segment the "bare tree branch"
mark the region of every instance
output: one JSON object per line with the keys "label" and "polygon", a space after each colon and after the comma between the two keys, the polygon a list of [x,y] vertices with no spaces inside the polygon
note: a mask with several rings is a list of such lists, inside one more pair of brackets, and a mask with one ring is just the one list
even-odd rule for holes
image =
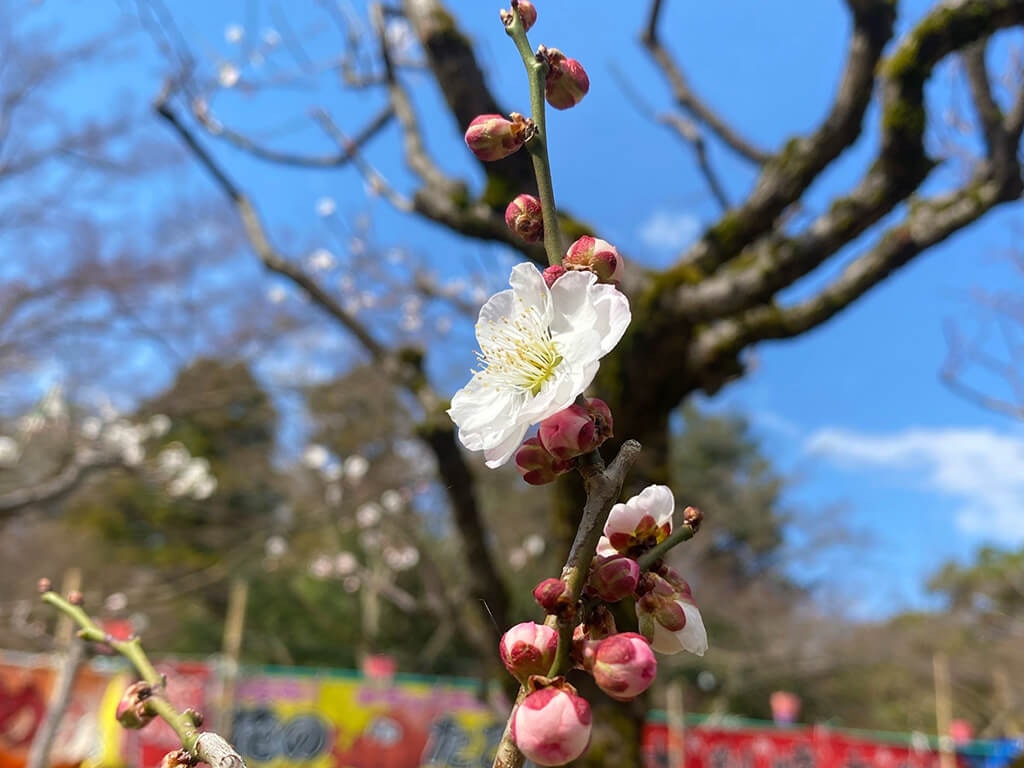
{"label": "bare tree branch", "polygon": [[62,470],[43,481],[0,494],[0,521],[12,517],[17,513],[31,506],[58,501],[73,492],[91,475],[101,470],[124,466],[123,458],[103,453],[76,453]]}
{"label": "bare tree branch", "polygon": [[647,23],[641,37],[642,42],[656,64],[661,70],[672,89],[674,99],[679,107],[705,125],[726,145],[742,157],[758,165],[762,165],[771,159],[771,154],[759,148],[743,137],[730,126],[697,96],[689,84],[682,70],[662,43],[658,32],[663,0],[652,0]]}
{"label": "bare tree branch", "polygon": [[793,337],[825,322],[920,253],[974,222],[983,214],[1002,202],[1020,197],[1022,189],[1019,176],[1012,188],[1001,178],[989,178],[975,181],[961,189],[918,203],[902,222],[889,229],[873,247],[850,263],[837,279],[813,297],[788,307],[781,307],[771,304],[755,307],[735,317],[713,323],[697,336],[689,366],[694,371],[712,366],[714,358],[732,355],[755,341]]}
{"label": "bare tree branch", "polygon": [[865,112],[871,99],[876,66],[893,31],[894,11],[892,3],[876,2],[854,10],[854,30],[848,49],[846,63],[836,98],[828,115],[815,132],[808,136],[793,139],[767,163],[749,198],[708,230],[686,254],[672,274],[682,283],[707,276],[735,257],[750,243],[771,229],[786,209],[797,201],[824,169],[859,137]]}
{"label": "bare tree branch", "polygon": [[[882,68],[883,85],[880,153],[857,187],[815,220],[799,238],[787,238],[773,233],[748,249],[753,262],[745,269],[714,275],[692,286],[680,287],[673,300],[679,313],[693,321],[725,317],[763,302],[819,266],[888,213],[922,182],[933,165],[924,148],[925,125],[924,83],[936,64],[952,51],[973,41],[962,19],[975,12],[975,0],[964,0],[943,10],[950,14],[948,31],[936,28],[938,18],[926,17],[902,42]],[[1002,151],[1006,143],[997,136],[990,161],[992,177],[1013,185],[1018,174],[1015,153]],[[1009,3],[989,20],[994,25],[1007,25],[1024,19],[1024,11],[1020,3]],[[974,26],[975,34],[984,31],[987,27]]]}

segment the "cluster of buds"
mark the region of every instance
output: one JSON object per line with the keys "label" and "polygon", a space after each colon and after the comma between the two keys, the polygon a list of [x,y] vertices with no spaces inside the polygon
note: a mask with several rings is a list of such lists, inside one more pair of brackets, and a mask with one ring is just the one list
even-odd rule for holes
{"label": "cluster of buds", "polygon": [[[601,691],[617,701],[630,701],[649,689],[658,671],[655,652],[669,654],[686,651],[702,656],[708,647],[704,624],[688,583],[661,559],[655,559],[645,571],[639,561],[673,533],[674,496],[666,486],[652,485],[633,498],[612,508],[585,583],[577,596],[563,579],[547,578],[534,589],[534,598],[549,616],[546,624],[523,623],[509,630],[501,640],[501,656],[506,668],[530,691],[513,715],[515,745],[537,765],[560,765],[579,756],[586,749],[590,734],[589,705],[557,674],[565,670],[555,668],[559,638],[554,626],[573,626],[570,656],[573,666],[590,674]],[[629,597],[635,602],[639,632],[618,632],[610,606]],[[700,512],[690,506],[683,513],[684,524],[694,531],[701,522]]]}
{"label": "cluster of buds", "polygon": [[613,421],[610,410],[605,402],[596,398],[582,398],[582,403],[577,403],[541,421],[536,436],[525,440],[515,456],[516,465],[526,482],[537,485],[549,483],[573,468],[575,459],[596,449],[613,435]]}
{"label": "cluster of buds", "polygon": [[[517,113],[512,113],[509,119],[497,114],[480,115],[472,120],[465,134],[465,140],[471,151],[481,160],[490,162],[503,159],[519,150],[536,133],[533,121]],[[544,89],[546,102],[555,109],[564,110],[577,105],[589,90],[589,77],[580,62],[566,56],[558,49],[539,46],[536,61],[545,67]],[[501,17],[504,24],[514,35],[517,17],[521,22],[523,35],[537,22],[537,8],[528,0],[518,0],[511,11],[501,10]]]}

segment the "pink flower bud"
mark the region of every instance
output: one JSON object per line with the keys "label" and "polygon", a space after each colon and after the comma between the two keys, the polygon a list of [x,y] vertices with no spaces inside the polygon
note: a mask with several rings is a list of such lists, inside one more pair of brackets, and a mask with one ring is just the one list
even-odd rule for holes
{"label": "pink flower bud", "polygon": [[570,246],[562,262],[566,269],[591,271],[598,275],[598,282],[616,284],[622,279],[624,268],[624,262],[615,247],[603,239],[583,235]]}
{"label": "pink flower bud", "polygon": [[640,576],[640,568],[637,561],[623,555],[615,555],[610,557],[597,557],[591,568],[589,576],[588,585],[597,595],[601,600],[611,603],[616,602],[632,594],[636,590]]}
{"label": "pink flower bud", "polygon": [[593,654],[591,671],[598,686],[612,698],[621,701],[631,700],[646,690],[654,680],[657,669],[656,659],[648,641],[640,634],[629,632],[617,634],[602,640]]}
{"label": "pink flower bud", "polygon": [[543,272],[543,277],[547,286],[550,288],[559,277],[568,271],[561,265],[553,265],[546,268]]}
{"label": "pink flower bud", "polygon": [[576,60],[567,57],[557,49],[542,49],[538,52],[546,56],[548,67],[545,85],[545,98],[552,107],[562,110],[570,108],[579,103],[589,90],[589,79],[582,65]]}
{"label": "pink flower bud", "polygon": [[595,443],[595,424],[588,411],[579,405],[574,404],[540,422],[537,436],[541,444],[556,459],[569,460],[596,448],[599,443]]}
{"label": "pink flower bud", "polygon": [[532,122],[517,113],[511,113],[511,121],[498,114],[479,115],[472,120],[465,134],[466,144],[479,159],[485,161],[501,160],[519,150],[532,133]]}
{"label": "pink flower bud", "polygon": [[524,31],[529,31],[537,21],[537,10],[533,3],[528,0],[519,0],[516,6],[524,27]]}
{"label": "pink flower bud", "polygon": [[509,203],[505,213],[505,221],[510,230],[530,244],[543,238],[543,223],[541,203],[536,197],[526,194],[520,194]]}
{"label": "pink flower bud", "polygon": [[537,603],[550,615],[560,615],[573,607],[574,601],[572,593],[567,583],[560,579],[551,577],[544,580],[535,588],[533,594]]}
{"label": "pink flower bud", "polygon": [[576,759],[583,754],[589,745],[591,733],[591,714],[589,704],[570,686],[564,683],[541,688],[527,695],[517,707],[512,717],[511,734],[516,745],[526,758],[540,766],[559,766]]}
{"label": "pink flower bud", "polygon": [[122,727],[133,730],[143,728],[153,720],[155,713],[148,709],[146,702],[152,695],[152,686],[144,681],[137,681],[126,689],[117,705],[115,716]]}
{"label": "pink flower bud", "polygon": [[531,675],[547,675],[557,651],[558,635],[556,630],[547,626],[530,622],[523,622],[509,629],[502,637],[499,648],[502,661],[511,674],[519,680],[525,683]]}
{"label": "pink flower bud", "polygon": [[516,466],[525,481],[533,485],[540,485],[552,482],[560,475],[569,471],[572,467],[571,462],[559,459],[546,450],[537,437],[526,439],[515,455]]}

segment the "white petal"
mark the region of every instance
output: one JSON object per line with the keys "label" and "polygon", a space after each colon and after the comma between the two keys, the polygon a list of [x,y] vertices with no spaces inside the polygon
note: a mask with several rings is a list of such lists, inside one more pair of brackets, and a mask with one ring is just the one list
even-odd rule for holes
{"label": "white petal", "polygon": [[666,485],[651,485],[646,488],[638,495],[629,500],[628,504],[635,504],[656,520],[659,526],[667,522],[671,527],[675,501],[673,493]]}
{"label": "white petal", "polygon": [[631,313],[627,297],[613,285],[597,284],[590,291],[596,316],[596,321],[593,327],[597,330],[602,340],[602,355],[606,354],[612,350],[621,339],[631,320]]}
{"label": "white petal", "polygon": [[600,556],[609,557],[618,554],[618,551],[611,546],[609,539],[605,536],[601,536],[596,548],[596,554]]}
{"label": "white petal", "polygon": [[490,468],[496,468],[503,465],[515,454],[522,442],[530,425],[526,423],[515,427],[504,433],[504,439],[495,446],[484,449],[485,463]]}
{"label": "white petal", "polygon": [[651,640],[651,646],[653,650],[659,653],[669,655],[681,652],[683,648],[677,633],[667,629],[663,626],[655,621],[653,637]]}
{"label": "white petal", "polygon": [[705,626],[698,608],[693,604],[683,601],[679,601],[686,615],[686,623],[682,630],[675,633],[683,649],[702,657],[708,649],[708,640]]}
{"label": "white petal", "polygon": [[534,264],[527,262],[516,265],[513,269],[510,278],[510,285],[517,299],[527,306],[533,306],[543,311],[546,316],[550,312],[551,300],[551,295],[542,275]]}

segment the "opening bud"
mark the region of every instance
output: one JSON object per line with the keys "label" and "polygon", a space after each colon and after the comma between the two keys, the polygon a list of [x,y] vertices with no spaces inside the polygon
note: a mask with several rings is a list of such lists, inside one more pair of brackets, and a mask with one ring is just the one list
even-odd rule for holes
{"label": "opening bud", "polygon": [[526,440],[515,454],[516,467],[527,483],[534,485],[540,485],[552,482],[560,475],[569,471],[572,467],[571,461],[559,459],[552,455],[540,442],[538,438],[534,437]]}
{"label": "opening bud", "polygon": [[538,52],[547,59],[548,67],[545,85],[545,96],[547,101],[553,108],[564,110],[572,107],[579,103],[589,90],[589,79],[583,67],[577,60],[566,57],[559,49],[541,47]]}
{"label": "opening bud", "polygon": [[657,661],[649,643],[642,635],[631,632],[617,634],[600,641],[590,660],[592,664],[591,671],[598,686],[612,698],[621,701],[629,701],[644,692],[654,680],[657,669]]}
{"label": "opening bud", "polygon": [[505,221],[509,229],[525,241],[531,243],[536,242],[543,238],[543,223],[541,202],[535,197],[527,194],[520,194],[510,202],[506,209],[505,216]]}
{"label": "opening bud", "polygon": [[595,559],[589,575],[588,585],[597,595],[602,600],[609,603],[614,603],[634,593],[637,587],[640,576],[640,568],[637,561],[623,555],[614,555],[609,557],[600,556]]}
{"label": "opening bud", "polygon": [[536,602],[550,615],[561,615],[573,608],[575,601],[568,585],[565,581],[552,577],[544,580],[538,584],[533,593]]}
{"label": "opening bud", "polygon": [[533,122],[517,113],[512,113],[509,119],[497,114],[479,115],[472,120],[465,134],[466,144],[479,159],[485,161],[495,161],[507,157],[520,149],[533,132]]}
{"label": "opening bud", "polygon": [[144,681],[137,681],[127,688],[118,703],[116,710],[116,718],[122,727],[133,730],[140,729],[149,724],[156,714],[148,708],[147,701],[153,694],[152,686]]}
{"label": "opening bud", "polygon": [[573,687],[557,677],[551,684],[533,691],[520,702],[512,716],[511,735],[514,742],[527,759],[540,766],[559,766],[576,759],[584,753],[589,745],[592,724],[590,707],[586,700],[579,696]]}
{"label": "opening bud", "polygon": [[499,645],[500,656],[507,670],[521,682],[525,683],[531,675],[547,675],[556,655],[558,642],[558,632],[549,626],[528,622],[523,622],[511,628],[503,635]]}
{"label": "opening bud", "polygon": [[567,269],[591,271],[598,275],[598,282],[616,284],[622,279],[624,268],[624,262],[615,247],[603,239],[583,235],[570,246],[562,263]]}

